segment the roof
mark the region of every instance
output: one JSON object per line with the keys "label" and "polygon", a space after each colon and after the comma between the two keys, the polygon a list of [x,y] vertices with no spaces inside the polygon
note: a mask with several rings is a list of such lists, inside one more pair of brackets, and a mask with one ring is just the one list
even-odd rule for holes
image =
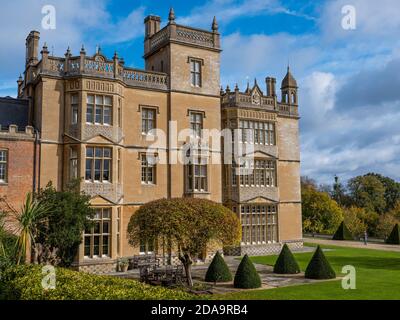
{"label": "roof", "polygon": [[24,128],[29,125],[29,120],[28,122],[29,114],[29,101],[24,99],[17,99],[9,97],[0,97],[0,124],[2,127],[6,127],[10,125],[17,125],[20,129]]}
{"label": "roof", "polygon": [[290,71],[290,68],[288,67],[286,76],[285,77],[282,82],[281,86],[282,88],[289,87],[293,87],[297,88],[297,82],[293,76]]}

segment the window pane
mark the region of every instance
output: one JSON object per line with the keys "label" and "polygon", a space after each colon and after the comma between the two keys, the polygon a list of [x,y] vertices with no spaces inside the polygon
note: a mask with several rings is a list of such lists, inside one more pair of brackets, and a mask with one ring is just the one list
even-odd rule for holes
{"label": "window pane", "polygon": [[109,181],[110,179],[110,160],[104,160],[103,175],[103,181]]}
{"label": "window pane", "polygon": [[101,106],[96,105],[96,116],[95,121],[96,123],[101,124],[102,122],[102,110]]}
{"label": "window pane", "polygon": [[107,158],[111,158],[111,149],[107,148],[105,148],[104,151],[104,157]]}
{"label": "window pane", "polygon": [[91,123],[93,123],[93,105],[89,105],[87,106],[86,117],[86,122]]}
{"label": "window pane", "polygon": [[101,148],[96,148],[95,150],[95,154],[96,158],[101,158],[103,155],[103,149]]}
{"label": "window pane", "polygon": [[111,124],[111,108],[109,107],[104,107],[104,124],[112,125]]}
{"label": "window pane", "polygon": [[90,236],[87,236],[86,238],[85,236],[84,252],[84,256],[89,257],[90,257],[90,246],[91,248],[90,243],[91,241]]}
{"label": "window pane", "polygon": [[103,105],[103,97],[101,96],[96,96],[96,104],[101,105]]}
{"label": "window pane", "polygon": [[94,96],[92,95],[88,95],[87,98],[87,103],[90,104],[94,104]]}
{"label": "window pane", "polygon": [[103,252],[102,251],[103,256],[108,256],[109,254],[109,236],[103,236],[103,246],[102,250]]}
{"label": "window pane", "polygon": [[92,160],[88,159],[86,161],[86,168],[85,179],[88,180],[92,180]]}
{"label": "window pane", "polygon": [[72,118],[71,120],[72,124],[77,124],[78,122],[78,108],[74,106],[72,108]]}
{"label": "window pane", "polygon": [[101,173],[101,160],[97,159],[95,161],[95,167],[94,180],[99,181],[100,181]]}
{"label": "window pane", "polygon": [[0,180],[5,181],[6,179],[6,164],[4,163],[0,163]]}
{"label": "window pane", "polygon": [[104,99],[104,104],[110,106],[112,105],[112,98],[108,96],[107,95]]}
{"label": "window pane", "polygon": [[100,252],[100,236],[94,236],[93,251],[93,255],[95,256],[99,256]]}

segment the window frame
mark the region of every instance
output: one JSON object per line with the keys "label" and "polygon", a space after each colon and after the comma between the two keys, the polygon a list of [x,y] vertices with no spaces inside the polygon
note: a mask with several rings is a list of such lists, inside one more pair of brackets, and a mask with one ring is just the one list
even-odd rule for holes
{"label": "window frame", "polygon": [[[95,125],[100,126],[98,125],[107,126],[113,126],[113,96],[108,95],[88,94],[86,100],[86,124]],[[109,110],[109,123],[104,120],[106,119],[105,112],[106,108]],[[91,110],[91,121],[88,121],[88,110]],[[99,123],[97,117],[99,114],[100,116],[101,120]],[[110,100],[110,104],[106,104],[108,97]],[[89,97],[93,98],[92,102],[89,102]],[[98,98],[103,102],[98,103]],[[100,109],[100,114],[97,113]]]}
{"label": "window frame", "polygon": [[[189,57],[188,62],[189,62],[190,76],[190,82],[191,86],[197,88],[201,88],[203,80],[202,69],[204,62],[202,59],[194,58]],[[195,67],[198,66],[198,68]]]}
{"label": "window frame", "polygon": [[[113,154],[113,149],[110,147],[90,146],[86,146],[85,163],[85,182],[96,183],[112,183],[112,176]],[[109,176],[107,181],[104,178],[104,165],[105,161],[109,161],[109,168],[108,172]],[[100,180],[96,180],[96,160],[100,160]],[[102,157],[96,156],[96,150],[101,148],[102,152]],[[88,161],[92,162],[91,163],[90,174],[90,179],[88,179]],[[110,157],[105,157],[104,152],[107,148],[110,152]],[[88,150],[92,148],[92,156],[88,156]]]}
{"label": "window frame", "polygon": [[[157,182],[156,176],[156,172],[157,172],[156,168],[157,164],[156,163],[152,164],[150,164],[147,158],[147,154],[140,154],[141,168],[141,184],[144,185],[156,185],[156,180]],[[149,179],[149,173],[151,173],[152,180]],[[153,156],[156,161],[157,156]]]}
{"label": "window frame", "polygon": [[[198,138],[202,138],[204,127],[204,122],[205,114],[203,111],[189,110],[188,114],[189,116],[189,125],[191,132],[192,137]],[[200,121],[199,122],[197,118],[198,116],[200,117]],[[194,121],[193,119],[194,116]]]}
{"label": "window frame", "polygon": [[[77,93],[73,93],[70,95],[71,115],[71,122],[70,120],[71,125],[77,125],[79,122],[79,94]],[[76,101],[74,100],[76,97]],[[75,120],[75,116],[76,114],[76,118]]]}
{"label": "window frame", "polygon": [[0,153],[3,153],[4,151],[5,156],[5,160],[0,160],[0,166],[3,166],[4,170],[4,178],[2,179],[0,179],[0,184],[6,184],[8,183],[9,173],[9,150],[7,149],[0,149]]}
{"label": "window frame", "polygon": [[[193,157],[185,167],[186,169],[185,175],[186,179],[186,193],[209,193],[209,183],[208,178],[209,174],[208,169],[208,162],[206,157],[202,156]],[[196,187],[198,186],[205,187],[200,189]]]}
{"label": "window frame", "polygon": [[[107,259],[111,258],[112,252],[112,207],[103,207],[101,208],[95,208],[96,213],[94,219],[90,219],[94,222],[94,225],[90,228],[90,232],[84,231],[84,239],[83,243],[84,247],[84,259]],[[98,255],[95,254],[95,239],[97,236],[99,238],[98,249]],[[104,239],[106,236],[108,240],[107,245],[107,254],[104,254]],[[86,254],[87,245],[86,244],[86,239],[89,239],[89,255]],[[104,233],[104,228],[105,222],[108,223],[108,232]],[[95,232],[97,222],[99,225],[99,232]],[[106,219],[104,213],[106,211],[110,214]],[[100,211],[100,217],[97,217],[97,215]]]}
{"label": "window frame", "polygon": [[[141,114],[141,129],[142,135],[151,135],[150,131],[157,128],[157,115],[158,111],[157,108],[148,106],[141,106],[140,110]],[[152,119],[148,117],[149,112],[153,113],[153,117]],[[151,122],[153,127],[149,130],[149,123]],[[144,115],[147,114],[147,116]]]}
{"label": "window frame", "polygon": [[[77,179],[79,175],[79,159],[78,148],[75,146],[73,146],[69,148],[69,177],[70,181],[74,179]],[[74,153],[75,151],[75,155]]]}

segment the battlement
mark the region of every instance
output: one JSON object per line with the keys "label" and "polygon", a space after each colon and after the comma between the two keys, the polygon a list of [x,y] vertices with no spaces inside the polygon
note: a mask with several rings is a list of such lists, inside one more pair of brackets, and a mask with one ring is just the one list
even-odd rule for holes
{"label": "battlement", "polygon": [[0,139],[8,139],[6,138],[15,139],[34,139],[35,137],[35,131],[34,127],[30,126],[23,127],[19,127],[16,125],[2,126],[0,124]]}

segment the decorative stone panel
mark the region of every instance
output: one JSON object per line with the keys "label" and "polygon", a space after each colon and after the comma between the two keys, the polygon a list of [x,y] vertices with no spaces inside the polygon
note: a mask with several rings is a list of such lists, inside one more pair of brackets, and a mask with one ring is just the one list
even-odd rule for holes
{"label": "decorative stone panel", "polygon": [[107,199],[108,200],[115,203],[119,202],[123,195],[123,189],[121,184],[101,183],[95,183],[85,182],[83,186],[83,191],[88,195],[92,197],[100,196]]}
{"label": "decorative stone panel", "polygon": [[[241,256],[247,254],[250,256],[260,256],[265,255],[276,254],[280,253],[281,249],[282,249],[283,243],[275,243],[273,244],[267,244],[243,245],[239,247],[234,247],[224,248],[224,254],[228,256]],[[303,246],[303,240],[297,240],[284,242],[287,243],[291,250],[300,250]]]}
{"label": "decorative stone panel", "polygon": [[101,135],[107,138],[116,143],[120,142],[121,141],[123,137],[123,133],[121,128],[111,126],[95,125],[85,125],[84,132],[82,139],[84,140],[88,140],[94,137]]}

